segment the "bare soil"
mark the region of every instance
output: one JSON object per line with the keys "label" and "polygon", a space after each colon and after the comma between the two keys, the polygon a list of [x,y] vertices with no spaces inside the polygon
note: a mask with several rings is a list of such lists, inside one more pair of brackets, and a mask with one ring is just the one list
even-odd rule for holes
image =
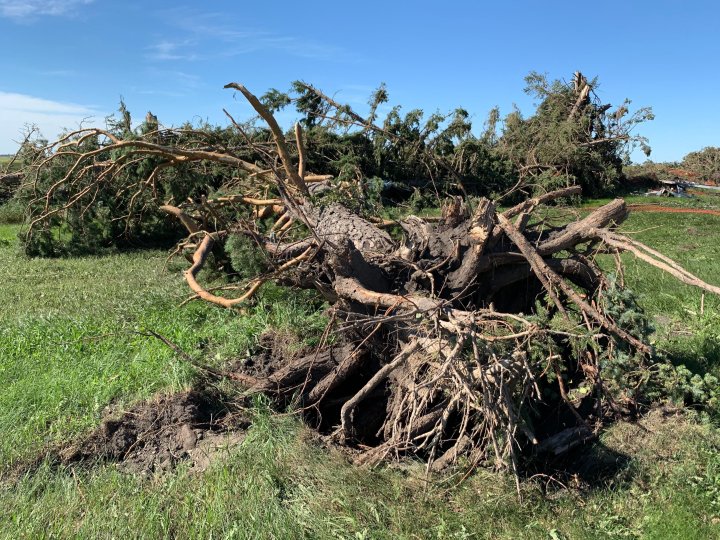
{"label": "bare soil", "polygon": [[150,401],[141,402],[119,416],[111,415],[83,440],[58,452],[58,461],[65,465],[96,461],[116,462],[121,470],[134,473],[148,474],[171,470],[182,461],[189,461],[192,469],[205,470],[216,452],[231,445],[240,442],[249,423],[246,418],[231,413],[207,394],[192,390],[171,395],[164,395]]}

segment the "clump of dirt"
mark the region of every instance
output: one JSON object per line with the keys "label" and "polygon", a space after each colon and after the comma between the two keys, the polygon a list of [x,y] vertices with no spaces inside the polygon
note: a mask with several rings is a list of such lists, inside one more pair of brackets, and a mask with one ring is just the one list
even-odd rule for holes
{"label": "clump of dirt", "polygon": [[[19,465],[11,476],[16,477],[35,468],[47,458],[56,465],[73,466],[78,464],[104,462],[116,463],[119,469],[130,473],[146,475],[172,470],[181,462],[187,464],[193,472],[203,472],[217,456],[243,441],[251,421],[242,402],[230,400],[205,387],[169,395],[160,395],[122,411],[114,410],[105,415],[99,426],[81,440],[41,455],[31,462]],[[329,352],[307,355],[310,350],[289,333],[269,332],[261,336],[255,355],[248,359],[241,359],[230,365],[225,373],[231,378],[233,373],[243,377],[244,384],[254,393],[266,391],[271,388],[289,399],[298,391],[306,377],[327,375],[340,361]],[[301,369],[290,369],[285,365],[295,358]],[[252,386],[251,381],[258,381],[257,389]]]}
{"label": "clump of dirt", "polygon": [[303,347],[294,333],[287,331],[270,331],[262,334],[259,338],[253,355],[247,358],[237,360],[229,366],[229,372],[241,372],[248,375],[260,378],[268,377],[291,360],[311,353],[313,351],[308,347]]}
{"label": "clump of dirt", "polygon": [[231,412],[216,399],[199,391],[190,391],[162,396],[136,405],[119,416],[113,415],[103,420],[100,426],[80,442],[58,452],[59,462],[67,466],[81,462],[102,461],[117,462],[120,469],[132,473],[149,474],[173,469],[180,461],[189,460],[193,469],[204,470],[210,462],[214,453],[220,449],[242,440],[245,428],[249,426],[249,420],[241,414]]}

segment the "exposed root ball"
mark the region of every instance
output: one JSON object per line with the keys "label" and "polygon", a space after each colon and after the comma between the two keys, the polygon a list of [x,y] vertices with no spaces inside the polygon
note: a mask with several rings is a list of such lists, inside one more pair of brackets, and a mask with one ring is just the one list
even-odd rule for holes
{"label": "exposed root ball", "polygon": [[[267,393],[284,406],[299,406],[309,420],[341,443],[357,447],[364,463],[410,454],[424,458],[433,469],[461,461],[472,467],[482,464],[517,469],[520,457],[534,448],[554,454],[597,432],[604,418],[632,408],[652,351],[644,338],[647,328],[619,316],[636,306],[617,291],[621,288],[595,261],[598,254],[616,255],[618,276],[623,272],[618,254],[625,251],[687,283],[720,294],[720,288],[703,282],[660,253],[614,231],[629,213],[625,202],[619,198],[570,223],[537,215],[538,207],[580,195],[580,187],[571,186],[528,199],[501,213],[494,201],[455,196],[446,203],[438,220],[410,216],[400,221],[365,218],[339,202],[363,190],[308,173],[302,129],[295,129],[296,166],[287,140],[269,110],[242,85],[232,83],[270,127],[273,143],[256,145],[235,121],[247,144],[240,149],[180,143],[164,132],[123,140],[109,131],[93,128],[69,134],[43,150],[37,171],[58,159],[72,163],[66,174],[33,200],[29,236],[38,231],[74,205],[87,209],[88,197],[114,180],[121,184],[118,193],[128,196],[126,221],[142,220],[149,201],[180,222],[190,235],[175,250],[190,260],[185,278],[195,297],[232,310],[248,302],[267,281],[319,291],[329,304],[332,322],[326,334],[336,345],[292,360],[268,373],[229,373],[253,391]],[[233,180],[227,183],[227,195],[161,202],[157,188],[166,168],[211,163],[233,169]],[[201,271],[228,237],[240,235],[262,256],[264,272],[246,281],[209,291],[203,284]],[[107,424],[105,440],[107,455],[127,455],[147,441],[144,428]],[[570,122],[588,100],[589,85],[578,73]],[[152,156],[154,165],[148,178],[123,177],[125,167]],[[344,108],[337,114],[353,127],[375,132],[383,129]],[[461,175],[436,152],[431,162],[449,171],[462,189]],[[315,95],[332,110],[336,104],[325,95]],[[264,167],[246,159],[247,155],[262,156]],[[90,441],[77,454],[95,452]],[[186,443],[174,437],[175,451]],[[54,204],[60,194],[68,200]]]}

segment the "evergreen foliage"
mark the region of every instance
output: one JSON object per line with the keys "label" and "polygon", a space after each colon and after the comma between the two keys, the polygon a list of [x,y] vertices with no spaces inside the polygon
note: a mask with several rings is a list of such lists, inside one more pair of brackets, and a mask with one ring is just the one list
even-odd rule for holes
{"label": "evergreen foliage", "polygon": [[233,272],[240,278],[247,279],[255,277],[262,274],[268,270],[268,262],[263,252],[258,247],[253,240],[246,236],[241,234],[231,234],[224,245],[225,252],[229,259]]}
{"label": "evergreen foliage", "polygon": [[[330,191],[341,194],[354,210],[378,213],[381,207],[408,201],[426,206],[446,195],[502,197],[506,200],[579,183],[587,196],[614,190],[622,174],[622,164],[633,145],[646,145],[643,138],[629,135],[632,128],[653,115],[645,108],[628,117],[627,101],[612,114],[593,97],[598,82],[579,79],[593,90],[585,102],[578,99],[576,86],[533,73],[527,77],[527,92],[540,100],[535,113],[525,118],[517,109],[502,119],[498,108],[491,109],[481,133],[474,132],[469,112],[461,107],[445,114],[416,109],[404,112],[400,106],[389,106],[389,93],[383,84],[371,95],[365,117],[304,82],[296,81],[288,93],[272,89],[260,99],[273,112],[293,106],[304,129],[306,170],[318,175],[333,175],[333,183],[345,189]],[[28,180],[16,195],[27,208],[27,219],[51,209],[52,215],[24,242],[27,254],[51,256],[95,252],[110,248],[169,244],[183,236],[175,221],[158,211],[158,206],[228,194],[241,194],[249,173],[215,161],[169,161],[128,148],[106,150],[102,138],[84,136],[79,152],[93,151],[95,164],[117,163],[111,173],[86,174],[73,184],[78,173],[72,154],[47,160],[58,148],[40,140],[26,142],[23,148]],[[108,131],[120,140],[152,142],[171,148],[223,152],[265,169],[278,166],[268,160],[267,147],[273,143],[270,131],[256,123],[256,119],[224,128],[205,124],[165,130],[151,113],[134,129],[131,114],[122,102],[117,116],[108,119]],[[74,186],[72,191],[50,188],[67,176]],[[295,144],[289,144],[290,153],[297,155]],[[264,195],[277,196],[272,190]]]}
{"label": "evergreen foliage", "polygon": [[[130,150],[106,151],[98,137],[86,137],[78,149],[83,152],[96,151],[95,162],[100,163],[111,160],[120,164],[116,173],[103,176],[104,181],[98,184],[94,175],[79,176],[73,168],[75,158],[72,154],[44,162],[50,155],[44,140],[28,143],[21,151],[28,155],[25,162],[35,164],[27,169],[31,182],[26,182],[15,196],[27,205],[28,220],[45,206],[57,210],[40,230],[23,240],[27,255],[54,256],[95,253],[110,248],[169,246],[184,234],[177,222],[159,211],[157,206],[169,201],[182,201],[211,194],[226,183],[227,169],[210,162],[192,166],[176,163],[162,171],[162,179],[138,193],[126,187],[149,178],[155,169],[163,163],[162,158],[145,155],[135,158]],[[118,118],[112,117],[107,120],[110,133],[123,140],[142,139],[179,146],[199,140],[206,144],[230,145],[237,144],[237,134],[231,129],[206,125],[197,126],[185,125],[171,133],[158,131],[157,120],[150,114],[135,130],[131,126],[131,115],[121,101]],[[72,193],[62,188],[54,190],[49,188],[67,176],[77,178],[81,185],[75,185]]]}
{"label": "evergreen foliage", "polygon": [[[586,196],[597,196],[610,193],[617,188],[622,177],[622,165],[629,161],[629,153],[638,146],[649,156],[650,150],[646,139],[630,134],[638,124],[654,119],[650,108],[642,108],[629,115],[630,100],[627,100],[611,113],[611,104],[603,104],[595,94],[598,84],[597,78],[589,81],[578,72],[571,83],[557,80],[551,82],[543,75],[534,72],[527,76],[525,92],[539,101],[535,113],[526,119],[517,108],[504,118],[502,132],[495,149],[509,160],[521,178],[529,185],[534,185],[545,191],[571,185],[581,185]],[[582,92],[584,87],[588,88],[586,97]]]}
{"label": "evergreen foliage", "polygon": [[682,167],[698,175],[702,181],[706,182],[708,181],[720,183],[720,147],[706,147],[701,150],[689,153],[683,158]]}

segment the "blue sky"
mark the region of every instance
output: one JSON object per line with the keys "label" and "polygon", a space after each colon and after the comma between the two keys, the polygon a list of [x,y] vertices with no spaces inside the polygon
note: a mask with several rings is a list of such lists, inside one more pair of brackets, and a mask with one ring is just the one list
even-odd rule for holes
{"label": "blue sky", "polygon": [[432,112],[462,106],[471,112],[479,129],[489,109],[497,105],[507,114],[515,103],[528,113],[533,103],[522,93],[524,76],[533,69],[554,78],[570,78],[574,70],[601,77],[600,97],[616,105],[628,96],[636,107],[652,105],[657,119],[639,130],[650,139],[655,161],[679,160],[688,152],[706,146],[720,146],[720,7],[714,2],[620,1],[592,2],[567,1],[425,2],[355,2],[215,1],[0,0],[0,50],[4,51],[0,79],[0,153],[13,152],[24,123],[37,123],[47,138],[55,136],[63,126],[73,127],[88,116],[101,123],[106,115],[116,110],[121,95],[138,120],[150,109],[167,126],[195,119],[224,123],[223,106],[239,118],[250,117],[250,108],[222,86],[231,81],[240,82],[259,95],[271,87],[285,90],[294,79],[302,79],[361,109],[371,91],[381,82],[387,83],[392,103]]}

